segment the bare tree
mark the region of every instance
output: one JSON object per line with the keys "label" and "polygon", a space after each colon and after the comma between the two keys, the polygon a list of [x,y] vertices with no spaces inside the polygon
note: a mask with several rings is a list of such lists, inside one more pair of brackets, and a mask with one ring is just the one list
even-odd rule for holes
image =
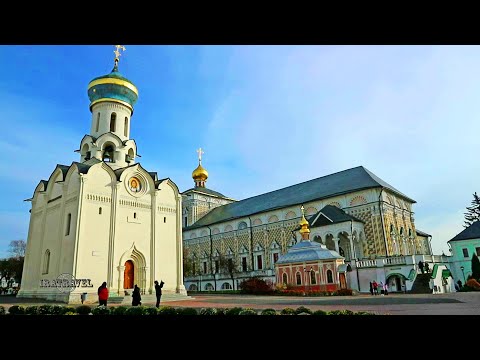
{"label": "bare tree", "polygon": [[9,245],[9,252],[11,253],[12,257],[19,259],[19,258],[23,258],[25,255],[26,246],[26,242],[23,240],[12,240]]}
{"label": "bare tree", "polygon": [[194,260],[190,257],[189,252],[189,251],[185,246],[183,249],[183,270],[184,276],[190,276],[195,275],[195,265]]}
{"label": "bare tree", "polygon": [[238,272],[238,265],[236,260],[234,256],[230,256],[226,257],[227,256],[220,255],[218,261],[219,259],[219,263],[220,271],[229,274],[232,281],[233,286],[233,290],[235,290],[235,276]]}

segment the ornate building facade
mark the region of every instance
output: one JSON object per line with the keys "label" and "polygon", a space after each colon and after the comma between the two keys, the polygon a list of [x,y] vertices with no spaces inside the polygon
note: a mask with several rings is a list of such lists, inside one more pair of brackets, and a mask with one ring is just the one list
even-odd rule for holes
{"label": "ornate building facade", "polygon": [[[184,203],[184,221],[183,235],[186,260],[190,265],[185,278],[186,288],[190,290],[221,290],[236,289],[243,279],[257,275],[275,282],[275,261],[297,242],[298,235],[295,230],[301,218],[300,205],[304,205],[306,217],[311,225],[311,239],[340,254],[354,271],[348,273],[349,282],[354,290],[367,291],[371,280],[387,281],[393,291],[412,288],[415,277],[412,272],[419,257],[434,262],[444,261],[432,256],[429,236],[416,230],[413,209],[415,201],[361,166],[346,170],[274,191],[212,208],[200,218],[193,218],[190,214],[195,211],[195,204],[187,210]],[[228,275],[221,265],[224,258],[228,258],[235,266],[235,276]]]}

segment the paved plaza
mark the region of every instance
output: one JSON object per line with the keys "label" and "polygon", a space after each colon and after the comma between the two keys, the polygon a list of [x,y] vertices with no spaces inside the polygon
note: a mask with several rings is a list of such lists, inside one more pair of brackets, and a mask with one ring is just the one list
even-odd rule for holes
{"label": "paved plaza", "polygon": [[[405,315],[480,315],[480,292],[471,292],[467,293],[434,294],[390,294],[386,296],[380,296],[363,295],[339,297],[310,297],[231,295],[220,294],[194,295],[188,299],[179,301],[162,301],[162,305],[167,305],[177,307],[193,307],[197,308],[210,307],[220,307],[224,308],[239,307],[259,309],[272,308],[279,310],[288,307],[294,308],[304,306],[313,310],[335,310],[348,309],[354,311],[367,311],[376,314]],[[32,305],[51,304],[55,302],[33,299],[18,299],[13,296],[0,296],[0,304],[6,308],[12,305],[19,304],[27,306]],[[155,306],[155,296],[145,295],[142,300],[142,305]],[[125,299],[123,305],[127,305],[129,299]],[[108,306],[118,306],[116,303]],[[96,304],[88,304],[94,306]]]}

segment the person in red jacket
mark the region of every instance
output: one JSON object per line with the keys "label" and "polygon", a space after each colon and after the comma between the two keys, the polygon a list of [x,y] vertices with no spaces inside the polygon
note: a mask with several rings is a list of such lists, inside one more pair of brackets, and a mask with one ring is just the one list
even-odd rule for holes
{"label": "person in red jacket", "polygon": [[103,282],[101,286],[98,289],[99,306],[103,305],[106,306],[107,306],[107,301],[109,293],[106,282]]}

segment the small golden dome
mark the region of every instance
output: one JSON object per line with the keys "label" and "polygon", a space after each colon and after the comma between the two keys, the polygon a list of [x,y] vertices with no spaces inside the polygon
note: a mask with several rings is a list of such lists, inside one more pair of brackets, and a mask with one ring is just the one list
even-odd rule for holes
{"label": "small golden dome", "polygon": [[192,178],[195,180],[205,181],[208,177],[208,173],[207,170],[202,167],[200,163],[196,169],[192,172]]}
{"label": "small golden dome", "polygon": [[302,214],[302,218],[299,223],[299,224],[301,227],[300,231],[298,231],[302,234],[306,234],[310,233],[309,227],[308,229],[309,224],[305,217],[304,212],[304,208],[302,204],[301,210]]}

